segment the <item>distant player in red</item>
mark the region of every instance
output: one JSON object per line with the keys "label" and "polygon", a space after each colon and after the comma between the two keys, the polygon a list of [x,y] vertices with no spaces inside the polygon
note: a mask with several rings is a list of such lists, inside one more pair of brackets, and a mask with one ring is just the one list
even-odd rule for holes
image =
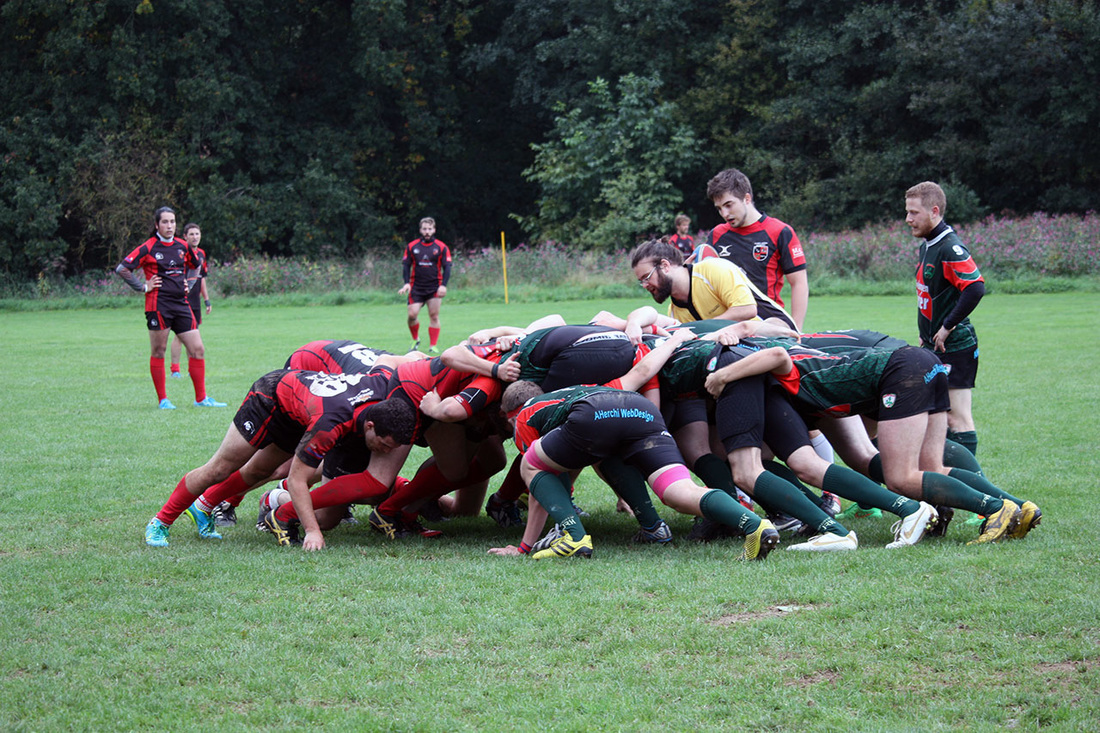
{"label": "distant player in red", "polygon": [[[198,246],[201,240],[201,230],[198,224],[192,222],[184,226],[184,237],[189,247],[199,263],[198,267],[187,269],[188,300],[196,321],[196,326],[201,326],[204,305],[206,314],[210,314],[212,308],[206,281],[209,269],[207,257],[205,251]],[[177,338],[171,340],[171,378],[183,378],[180,369],[180,364],[182,352],[182,342]]]}
{"label": "distant player in red", "polygon": [[403,272],[404,284],[398,293],[408,296],[408,327],[413,339],[410,351],[418,350],[419,346],[419,313],[423,305],[428,305],[430,346],[429,353],[438,354],[438,341],[440,330],[439,314],[442,300],[446,293],[451,270],[452,259],[450,251],[446,244],[435,238],[436,226],[433,218],[426,217],[420,221],[420,237],[408,243],[403,255]]}
{"label": "distant player in red", "polygon": [[798,330],[802,330],[807,310],[809,290],[805,258],[801,243],[793,229],[788,225],[759,211],[755,206],[751,184],[746,175],[736,169],[727,169],[718,174],[708,182],[707,195],[725,221],[711,231],[707,243],[714,247],[719,257],[729,260],[744,270],[750,282],[783,308],[784,304],[780,296],[785,275],[790,282],[791,294],[790,314]]}
{"label": "distant player in red", "polygon": [[[161,409],[176,409],[167,397],[164,358],[170,331],[174,331],[188,352],[189,370],[195,393],[195,407],[225,407],[225,403],[217,402],[206,394],[204,348],[195,317],[187,298],[186,270],[199,268],[199,262],[187,243],[175,237],[176,217],[174,210],[163,206],[155,212],[155,234],[129,254],[116,268],[116,272],[133,290],[145,293],[145,316],[151,344],[150,370]],[[139,281],[132,272],[140,266],[143,270],[146,282]]]}
{"label": "distant player in red", "polygon": [[685,259],[691,256],[695,248],[694,238],[688,232],[690,225],[690,218],[684,214],[680,214],[675,217],[674,222],[677,232],[669,237],[669,242],[684,254]]}

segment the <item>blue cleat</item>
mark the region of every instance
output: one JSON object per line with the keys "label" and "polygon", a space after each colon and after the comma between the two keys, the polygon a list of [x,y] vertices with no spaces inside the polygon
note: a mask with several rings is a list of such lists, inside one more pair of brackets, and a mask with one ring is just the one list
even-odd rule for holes
{"label": "blue cleat", "polygon": [[227,407],[226,403],[219,402],[215,400],[210,396],[206,396],[203,400],[194,402],[195,407]]}
{"label": "blue cleat", "polygon": [[163,523],[155,517],[147,524],[145,532],[145,541],[147,545],[157,547],[166,547],[169,543],[169,534],[170,526]]}
{"label": "blue cleat", "polygon": [[197,530],[200,537],[204,539],[222,539],[222,536],[216,531],[213,519],[210,515],[200,509],[194,502],[184,513],[186,516],[190,517],[195,524]]}
{"label": "blue cleat", "polygon": [[159,403],[159,409],[166,410],[172,410],[176,409],[175,405],[170,402],[168,398],[162,398]]}
{"label": "blue cleat", "polygon": [[183,377],[181,372],[179,371],[171,371],[169,377],[175,379],[182,379]]}

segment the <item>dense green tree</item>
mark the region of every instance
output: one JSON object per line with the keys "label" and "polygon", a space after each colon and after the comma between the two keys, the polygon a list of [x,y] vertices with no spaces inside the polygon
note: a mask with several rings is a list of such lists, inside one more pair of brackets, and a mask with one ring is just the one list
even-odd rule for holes
{"label": "dense green tree", "polygon": [[583,109],[562,110],[548,142],[535,145],[536,161],[524,174],[539,185],[538,216],[524,221],[525,227],[552,239],[592,247],[631,247],[638,236],[667,229],[671,213],[677,210],[683,195],[670,182],[700,159],[700,146],[689,126],[677,121],[672,103],[658,101],[656,95],[661,86],[659,79],[628,75],[619,80],[617,93],[602,78],[590,83],[590,101]]}

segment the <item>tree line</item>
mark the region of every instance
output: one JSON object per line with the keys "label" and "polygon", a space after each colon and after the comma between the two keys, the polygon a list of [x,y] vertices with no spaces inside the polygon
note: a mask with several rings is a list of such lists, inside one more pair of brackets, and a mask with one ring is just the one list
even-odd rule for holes
{"label": "tree line", "polygon": [[718,223],[704,184],[720,168],[738,166],[751,177],[759,207],[803,230],[837,230],[902,216],[902,193],[911,183],[933,178],[949,191],[949,220],[972,220],[988,213],[1084,212],[1094,208],[1100,177],[1100,17],[1095,3],[1076,0],[933,0],[866,3],[849,0],[660,0],[596,3],[585,0],[298,0],[279,4],[253,0],[8,0],[0,6],[0,271],[17,278],[111,265],[149,234],[153,209],[164,204],[201,223],[220,258],[249,254],[351,257],[391,249],[415,236],[417,219],[431,214],[452,246],[496,245],[503,229],[512,242],[552,240],[593,248],[630,246],[638,236],[669,232],[674,213],[687,212],[701,229]]}

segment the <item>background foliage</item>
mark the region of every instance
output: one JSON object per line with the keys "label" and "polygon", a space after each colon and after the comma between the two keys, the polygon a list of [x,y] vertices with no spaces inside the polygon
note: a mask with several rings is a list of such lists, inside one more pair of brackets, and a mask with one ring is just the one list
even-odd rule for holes
{"label": "background foliage", "polygon": [[142,239],[157,205],[174,205],[184,220],[198,219],[223,256],[307,256],[315,259],[393,256],[424,213],[436,216],[444,241],[461,246],[493,244],[502,228],[512,241],[550,239],[613,249],[631,246],[635,237],[670,230],[673,213],[686,210],[705,229],[717,220],[703,193],[712,173],[733,164],[750,174],[761,208],[805,231],[830,231],[898,218],[900,191],[922,178],[947,183],[953,221],[968,222],[991,214],[1085,213],[1100,185],[1100,21],[1095,3],[1070,0],[889,2],[869,4],[845,0],[737,0],[594,4],[577,0],[312,0],[273,4],[250,0],[101,0],[79,3],[9,0],[0,12],[0,271],[20,279],[110,266]]}

